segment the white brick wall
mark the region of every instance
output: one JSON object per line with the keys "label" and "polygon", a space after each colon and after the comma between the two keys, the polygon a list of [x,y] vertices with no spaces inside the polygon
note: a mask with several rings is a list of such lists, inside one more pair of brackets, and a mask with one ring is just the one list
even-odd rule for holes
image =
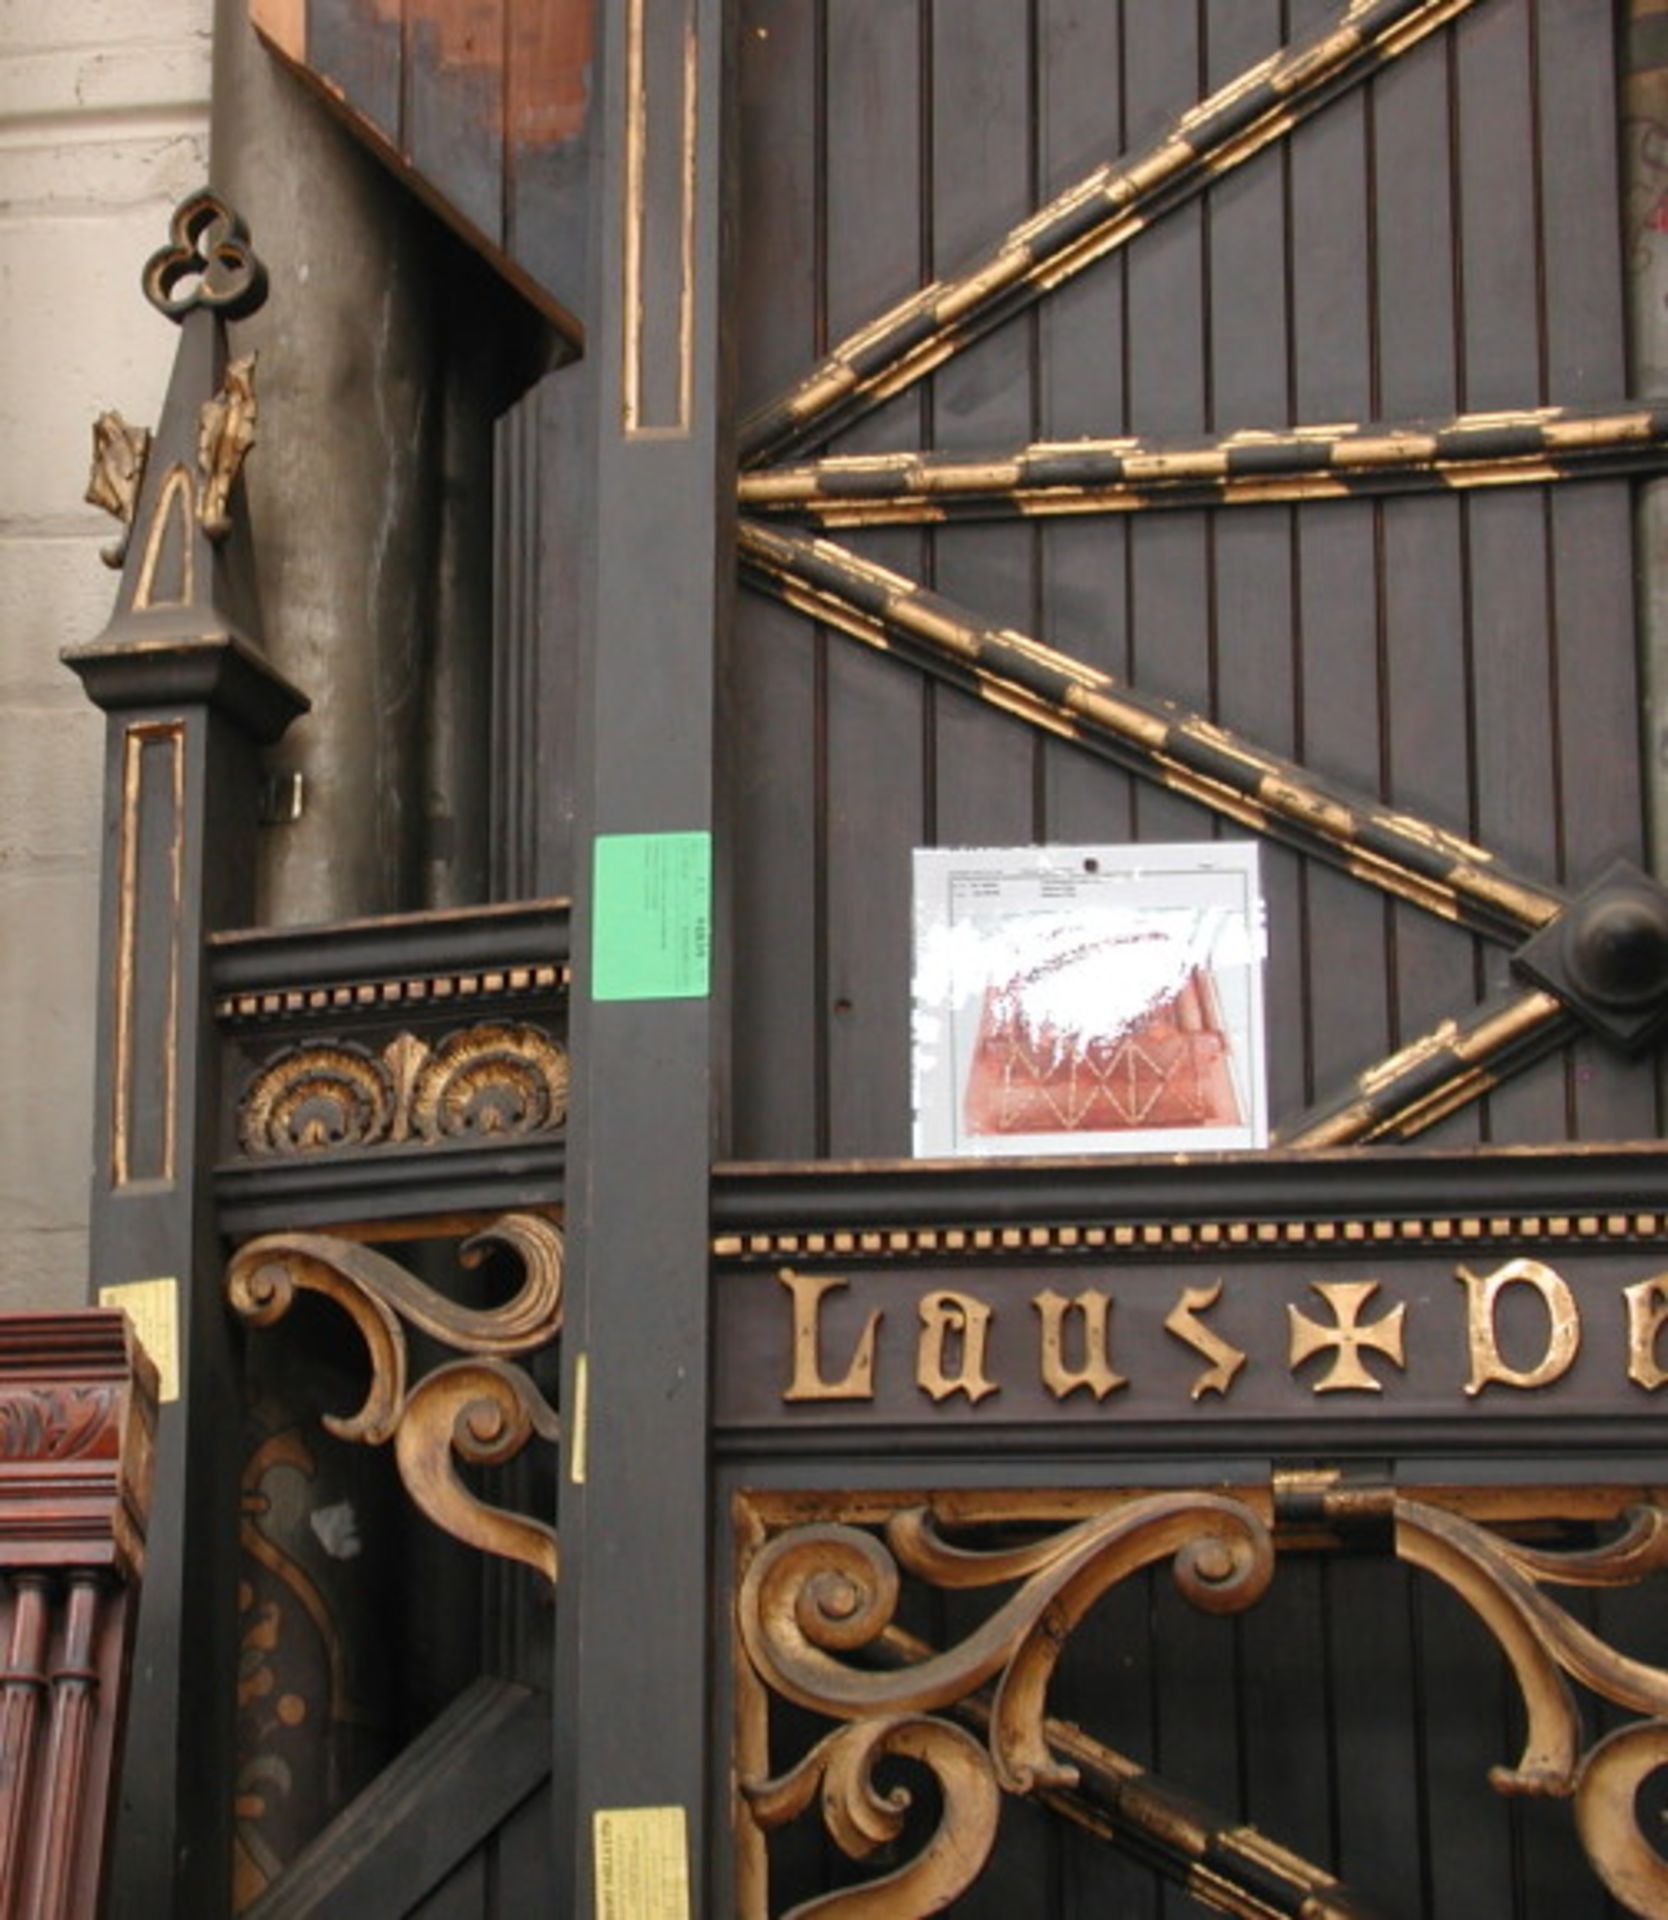
{"label": "white brick wall", "polygon": [[206,177],[211,0],[0,0],[0,1306],[78,1304],[86,1296],[86,1216],[90,1155],[102,721],[56,658],[60,646],[94,638],[109,614],[115,578],[97,558],[114,525],[82,502],[93,416],[113,404],[131,421],[155,424],[172,356],[174,332],[139,296],[138,269],[164,237],[171,205]]}

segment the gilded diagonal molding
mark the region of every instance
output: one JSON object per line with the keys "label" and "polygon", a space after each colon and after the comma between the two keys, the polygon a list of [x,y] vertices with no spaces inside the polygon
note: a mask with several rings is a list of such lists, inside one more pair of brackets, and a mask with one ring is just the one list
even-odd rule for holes
{"label": "gilded diagonal molding", "polygon": [[1552,407],[1345,427],[1246,428],[1223,436],[1174,440],[1134,436],[1039,443],[983,454],[911,451],[849,455],[743,473],[738,484],[741,506],[751,513],[789,514],[828,529],[939,523],[966,519],[1041,518],[1365,498],[1422,490],[1453,491],[1649,473],[1668,465],[1668,405],[1620,402],[1603,409]]}
{"label": "gilded diagonal molding", "polygon": [[1550,924],[1565,905],[1563,894],[1510,871],[1495,855],[1445,829],[1319,778],[1174,702],[1129,688],[1108,674],[1010,628],[994,627],[978,614],[830,541],[743,521],[739,534],[742,558],[753,582],[804,613],[928,671],[985,701],[1132,770],[1244,826],[1279,839],[1439,916],[1501,939],[1516,939]]}
{"label": "gilded diagonal molding", "polygon": [[1106,162],[996,241],[959,275],[930,283],[846,339],[793,388],[742,423],[739,450],[743,465],[757,466],[847,426],[1028,306],[1120,248],[1348,89],[1366,79],[1473,4],[1473,0],[1350,0],[1340,18],[1294,46],[1279,50],[1177,117],[1154,144],[1134,159]]}

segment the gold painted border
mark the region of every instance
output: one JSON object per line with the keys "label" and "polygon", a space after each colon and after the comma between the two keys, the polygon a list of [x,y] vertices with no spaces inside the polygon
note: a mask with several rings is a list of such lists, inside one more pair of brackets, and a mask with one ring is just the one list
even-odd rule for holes
{"label": "gold painted border", "polygon": [[622,433],[627,440],[680,437],[689,433],[694,398],[695,266],[699,53],[698,24],[692,0],[684,3],[683,99],[680,120],[680,177],[682,188],[679,235],[678,396],[675,414],[669,422],[647,423],[643,411],[644,358],[643,268],[647,230],[646,165],[649,136],[649,107],[645,48],[647,0],[628,0],[625,39],[624,223],[622,273]]}
{"label": "gold painted border", "polygon": [[553,962],[509,963],[482,970],[436,972],[402,977],[382,977],[357,981],[242,991],[218,996],[214,1010],[217,1021],[232,1022],[302,1017],[315,1013],[368,1011],[396,1007],[448,1006],[457,1002],[488,1002],[520,996],[567,992],[571,985],[571,968]]}
{"label": "gold painted border", "polygon": [[185,785],[185,724],[181,721],[130,724],[123,735],[115,977],[114,981],[111,1182],[117,1190],[135,1183],[131,1159],[131,1109],[134,1072],[140,817],[143,759],[146,747],[165,746],[171,754],[173,830],[169,848],[171,925],[168,952],[168,1010],[164,1037],[163,1164],[159,1175],[140,1176],[172,1183],[176,1173],[179,1004],[180,920],[183,897]]}
{"label": "gold painted border", "polygon": [[1652,1211],[1600,1211],[1580,1212],[1321,1218],[1293,1220],[1144,1221],[1094,1225],[1065,1222],[1006,1227],[947,1224],[932,1227],[814,1228],[713,1236],[710,1249],[714,1261],[727,1263],[794,1258],[872,1256],[883,1259],[946,1255],[1011,1257],[1035,1253],[1066,1254],[1106,1251],[1145,1253],[1302,1246],[1421,1246],[1505,1239],[1564,1243],[1582,1240],[1668,1240],[1668,1214]]}
{"label": "gold painted border", "polygon": [[[191,473],[183,464],[175,463],[165,477],[152,512],[140,572],[132,604],[135,612],[151,610],[155,606],[187,606],[195,597],[195,485]],[[176,512],[180,515],[181,561],[181,592],[178,598],[162,602],[154,602],[155,579],[171,518]]]}

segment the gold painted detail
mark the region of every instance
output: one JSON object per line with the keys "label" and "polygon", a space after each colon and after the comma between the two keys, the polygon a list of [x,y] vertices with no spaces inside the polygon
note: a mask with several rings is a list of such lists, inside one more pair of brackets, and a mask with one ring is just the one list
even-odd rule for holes
{"label": "gold painted detail", "polygon": [[152,440],[150,429],[128,425],[118,410],[110,409],[99,413],[93,427],[93,458],[84,499],[90,504],[101,508],[119,521],[123,530],[115,542],[101,549],[100,556],[106,566],[118,569],[124,564],[139,494]]}
{"label": "gold painted detail", "polygon": [[142,1347],[157,1368],[159,1404],[178,1401],[181,1389],[179,1336],[178,1281],[173,1276],[100,1286],[97,1297],[99,1307],[120,1309],[127,1312]]}
{"label": "gold painted detail", "polygon": [[228,514],[229,494],[256,439],[257,406],[254,389],[256,355],[250,354],[229,362],[221,390],[200,407],[197,456],[201,484],[197,501],[198,521],[210,540],[222,540],[231,530]]}
{"label": "gold painted detail", "polygon": [[1332,1353],[1332,1364],[1312,1388],[1315,1393],[1345,1390],[1382,1392],[1382,1384],[1367,1368],[1361,1356],[1364,1349],[1380,1353],[1397,1367],[1405,1367],[1404,1339],[1405,1305],[1397,1305],[1373,1323],[1363,1323],[1361,1315],[1380,1285],[1375,1279],[1357,1282],[1311,1283],[1311,1289],[1332,1310],[1332,1325],[1321,1326],[1293,1306],[1288,1307],[1290,1326],[1289,1362],[1294,1371],[1316,1353]]}
{"label": "gold painted detail", "polygon": [[[915,1763],[934,1777],[943,1804],[938,1827],[917,1857],[887,1876],[796,1912],[932,1912],[976,1881],[996,1841],[1000,1792],[1038,1800],[1103,1838],[1138,1844],[1167,1878],[1189,1887],[1208,1866],[1215,1908],[1245,1917],[1267,1914],[1271,1875],[1301,1894],[1279,1910],[1333,1917],[1359,1910],[1334,1879],[1256,1832],[1179,1796],[1158,1777],[1049,1710],[1049,1685],[1076,1629],[1107,1593],[1141,1569],[1169,1560],[1184,1596],[1206,1612],[1229,1615],[1259,1600],[1274,1579],[1281,1554],[1378,1539],[1402,1561],[1444,1582],[1475,1612],[1499,1645],[1524,1700],[1526,1733],[1518,1760],[1489,1774],[1498,1791],[1569,1799],[1586,1857],[1613,1896],[1639,1915],[1668,1911],[1668,1866],[1641,1828],[1635,1793],[1646,1776],[1668,1764],[1668,1673],[1616,1651],[1547,1595],[1548,1587],[1628,1588],[1668,1568],[1668,1506],[1590,1506],[1569,1489],[1540,1489],[1514,1503],[1517,1520],[1616,1516],[1601,1543],[1567,1550],[1526,1545],[1465,1512],[1494,1513],[1482,1490],[1444,1489],[1443,1504],[1323,1469],[1263,1487],[1114,1493],[993,1491],[930,1496],[748,1494],[739,1497],[737,1759],[743,1803],[741,1844],[756,1847],[820,1801],[826,1831],[859,1861],[900,1836],[904,1798],[876,1796],[871,1769],[884,1754]],[[899,1612],[932,1592],[955,1594],[958,1616],[978,1617],[955,1645],[935,1650],[898,1626]],[[773,1696],[836,1724],[791,1763],[773,1759],[783,1725],[768,1707]],[[1588,1745],[1571,1682],[1636,1718]],[[748,1914],[765,1911],[768,1852]]]}
{"label": "gold painted detail", "polygon": [[[463,1307],[372,1248],[323,1234],[272,1234],[246,1244],[231,1261],[224,1284],[232,1309],[254,1326],[272,1326],[288,1312],[298,1291],[332,1300],[352,1319],[366,1345],[372,1375],[365,1402],[351,1415],[325,1415],[323,1425],[338,1438],[376,1445],[392,1441],[398,1470],[414,1504],[441,1528],[483,1551],[529,1565],[554,1585],[558,1572],[557,1534],[546,1523],[482,1501],[458,1476],[453,1456],[475,1465],[497,1465],[519,1454],[534,1436],[555,1444],[562,1438],[559,1418],[524,1369],[509,1362],[553,1343],[561,1329],[564,1244],[561,1230],[539,1215],[511,1213],[461,1245],[458,1257],[466,1267],[478,1267],[495,1247],[506,1251],[522,1266],[523,1282],[508,1302],[494,1308]],[[407,1325],[461,1353],[410,1387]]]}
{"label": "gold painted detail", "polygon": [[569,1074],[566,1050],[539,1027],[485,1022],[450,1035],[435,1046],[405,1031],[378,1052],[350,1042],[325,1042],[289,1048],[266,1064],[250,1083],[239,1107],[239,1139],[244,1153],[256,1157],[405,1143],[531,1134],[554,1130],[565,1122]]}
{"label": "gold painted detail", "polygon": [[[895,1511],[880,1537],[856,1525],[795,1526],[759,1544],[744,1566],[736,1622],[751,1677],[770,1692],[843,1724],[782,1771],[745,1773],[740,1784],[751,1822],[765,1834],[777,1831],[819,1799],[826,1829],[850,1858],[863,1859],[901,1836],[904,1800],[877,1796],[871,1770],[884,1755],[912,1761],[934,1777],[943,1802],[939,1825],[921,1852],[891,1875],[809,1909],[831,1914],[937,1911],[979,1876],[997,1836],[1000,1790],[1025,1796],[1074,1787],[1079,1767],[1062,1754],[1046,1700],[1055,1669],[1076,1626],[1106,1592],[1143,1567],[1168,1558],[1184,1595],[1210,1613],[1234,1612],[1260,1597],[1274,1568],[1273,1544],[1264,1523],[1243,1504],[1212,1493],[1142,1497],[1021,1546],[969,1547],[945,1535],[929,1506]],[[893,1621],[904,1577],[959,1591],[1016,1587],[959,1646],[938,1653],[903,1635]]]}
{"label": "gold painted detail", "polygon": [[481,1002],[566,992],[572,977],[568,967],[549,962],[513,963],[483,971],[453,971],[423,975],[239,992],[221,996],[214,1007],[217,1020],[226,1023],[302,1019],[318,1014]]}
{"label": "gold painted detail", "polygon": [[1185,1288],[1180,1299],[1164,1322],[1167,1331],[1211,1363],[1196,1378],[1190,1391],[1195,1402],[1211,1391],[1225,1397],[1248,1356],[1205,1323],[1200,1315],[1215,1306],[1224,1291],[1224,1283],[1220,1279],[1208,1287]]}
{"label": "gold painted detail", "polygon": [[[1475,1397],[1490,1382],[1528,1390],[1549,1385],[1564,1375],[1574,1363],[1581,1344],[1581,1317],[1569,1284],[1549,1266],[1530,1258],[1511,1259],[1487,1275],[1478,1275],[1462,1264],[1455,1275],[1467,1290],[1467,1333],[1471,1368],[1465,1394]],[[1505,1288],[1527,1287],[1540,1298],[1547,1314],[1548,1330],[1543,1354],[1533,1367],[1519,1368],[1508,1363],[1501,1351],[1497,1328],[1498,1303]],[[1630,1340],[1630,1375],[1636,1360],[1633,1336]]]}
{"label": "gold painted detail", "polygon": [[1668,1383],[1668,1371],[1659,1360],[1658,1339],[1664,1323],[1668,1321],[1668,1276],[1658,1275],[1625,1288],[1623,1292],[1628,1306],[1629,1340],[1629,1379],[1650,1392]]}
{"label": "gold painted detail", "polygon": [[886,1223],[850,1228],[809,1225],[743,1233],[721,1232],[711,1238],[711,1256],[720,1265],[776,1264],[784,1260],[905,1261],[947,1255],[982,1264],[1009,1265],[1022,1256],[1074,1257],[1110,1251],[1209,1257],[1261,1247],[1354,1247],[1391,1243],[1403,1249],[1495,1242],[1566,1245],[1577,1242],[1633,1244],[1668,1241],[1668,1211],[1616,1211],[1388,1215],[1346,1214],[1272,1220],[1227,1215],[1197,1220],[1139,1218],[1114,1222],[1055,1219],[1020,1225],[993,1226],[950,1220],[929,1226]]}

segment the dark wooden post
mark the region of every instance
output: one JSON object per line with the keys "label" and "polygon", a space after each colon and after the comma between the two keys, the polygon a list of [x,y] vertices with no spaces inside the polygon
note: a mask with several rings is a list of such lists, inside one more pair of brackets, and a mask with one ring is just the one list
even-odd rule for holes
{"label": "dark wooden post", "polygon": [[591,555],[581,666],[574,1103],[568,1177],[571,1313],[565,1353],[557,1825],[568,1856],[565,1912],[674,1920],[703,1911],[706,1716],[712,1640],[707,1615],[707,1225],[720,981],[710,949],[716,687],[731,584],[727,389],[720,329],[724,231],[721,153],[729,16],[726,0],[608,0],[602,11],[594,286],[583,371],[594,442]]}
{"label": "dark wooden post", "polygon": [[137,464],[143,478],[125,503],[132,523],[115,615],[99,641],[64,654],[108,719],[94,1168],[89,1228],[94,1293],[136,1308],[164,1379],[149,1577],[136,1657],[129,1765],[123,1778],[111,1911],[137,1920],[223,1912],[228,1898],[236,1664],[238,1353],[219,1289],[221,1261],[208,1178],[214,1147],[216,1058],[203,941],[209,931],[247,923],[251,913],[260,744],[276,739],[307,702],[267,665],[255,644],[239,585],[246,560],[227,500],[253,432],[253,365],[227,362],[222,317],[258,303],[262,279],[239,223],[205,193],[176,212],[173,240],[146,268],[147,292],[181,327],[180,348],[161,425],[152,443],[106,417],[103,468],[118,512],[122,474]]}

